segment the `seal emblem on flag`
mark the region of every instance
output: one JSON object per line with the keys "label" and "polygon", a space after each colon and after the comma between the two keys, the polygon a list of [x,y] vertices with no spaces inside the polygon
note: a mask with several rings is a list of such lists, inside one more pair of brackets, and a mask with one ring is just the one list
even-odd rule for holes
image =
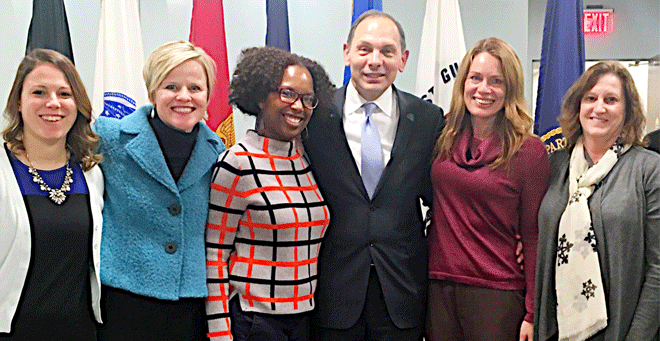
{"label": "seal emblem on flag", "polygon": [[104,92],[104,109],[101,115],[102,116],[110,117],[120,119],[128,115],[136,110],[136,101],[128,96],[122,93],[118,92]]}

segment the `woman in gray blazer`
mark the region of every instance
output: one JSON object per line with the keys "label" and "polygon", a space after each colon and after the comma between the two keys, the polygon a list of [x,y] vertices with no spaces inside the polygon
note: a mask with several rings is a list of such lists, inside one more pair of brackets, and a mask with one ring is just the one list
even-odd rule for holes
{"label": "woman in gray blazer", "polygon": [[539,210],[539,242],[537,258],[535,308],[535,340],[569,339],[576,340],[658,340],[660,320],[660,159],[658,155],[641,147],[644,118],[638,94],[630,73],[618,62],[601,62],[588,69],[568,91],[564,98],[559,119],[568,147],[550,157],[550,185]]}

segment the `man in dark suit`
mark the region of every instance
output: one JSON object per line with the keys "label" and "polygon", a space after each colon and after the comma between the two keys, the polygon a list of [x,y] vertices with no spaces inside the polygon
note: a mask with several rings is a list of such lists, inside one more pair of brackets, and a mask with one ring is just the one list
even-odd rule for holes
{"label": "man in dark suit", "polygon": [[653,150],[654,151],[660,153],[660,130],[656,130],[647,134],[644,140],[648,143],[647,149]]}
{"label": "man in dark suit", "polygon": [[430,201],[431,187],[429,173],[433,147],[444,123],[441,109],[408,93],[396,89],[392,84],[398,73],[403,71],[408,57],[403,30],[393,18],[382,12],[368,11],[355,21],[344,48],[345,64],[351,68],[351,82],[336,91],[333,111],[316,111],[308,124],[309,134],[306,145],[316,179],[331,210],[331,220],[319,259],[319,278],[316,299],[317,309],[312,320],[312,340],[419,340],[423,332],[427,289],[427,243],[417,204],[421,196]]}

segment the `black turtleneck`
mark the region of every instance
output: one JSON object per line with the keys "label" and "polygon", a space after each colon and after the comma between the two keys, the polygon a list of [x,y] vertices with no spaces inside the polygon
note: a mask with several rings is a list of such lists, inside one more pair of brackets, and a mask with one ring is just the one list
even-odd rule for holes
{"label": "black turtleneck", "polygon": [[168,167],[175,182],[177,183],[192,153],[196,140],[199,129],[199,125],[195,125],[192,131],[188,133],[172,128],[163,122],[156,113],[152,118],[150,114],[148,120],[150,125],[154,131],[166,161]]}

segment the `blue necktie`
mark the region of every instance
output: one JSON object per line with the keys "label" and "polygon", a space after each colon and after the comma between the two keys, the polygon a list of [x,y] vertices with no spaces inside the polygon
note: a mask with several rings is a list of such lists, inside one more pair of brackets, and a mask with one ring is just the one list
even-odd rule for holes
{"label": "blue necktie", "polygon": [[364,185],[370,198],[372,198],[377,185],[383,171],[383,163],[381,142],[377,126],[371,117],[377,107],[376,103],[366,103],[362,106],[365,110],[366,119],[361,131],[361,174]]}

